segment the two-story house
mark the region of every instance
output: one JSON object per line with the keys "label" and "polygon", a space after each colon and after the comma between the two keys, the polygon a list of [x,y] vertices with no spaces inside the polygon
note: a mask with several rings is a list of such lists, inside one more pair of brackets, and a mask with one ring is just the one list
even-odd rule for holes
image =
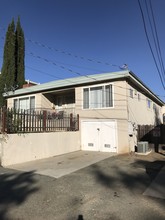
{"label": "two-story house", "polygon": [[7,105],[9,108],[30,109],[43,109],[66,112],[79,114],[80,125],[79,146],[80,150],[85,150],[111,152],[124,153],[134,151],[137,143],[137,125],[156,125],[162,123],[162,119],[163,119],[161,110],[165,103],[158,97],[131,71],[126,70],[124,71],[83,76],[53,81],[26,88],[19,89],[15,91],[4,94],[7,100]]}

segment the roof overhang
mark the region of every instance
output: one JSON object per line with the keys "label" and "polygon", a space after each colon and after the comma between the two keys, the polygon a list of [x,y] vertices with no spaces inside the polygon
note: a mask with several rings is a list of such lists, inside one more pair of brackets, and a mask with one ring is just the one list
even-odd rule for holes
{"label": "roof overhang", "polygon": [[52,91],[54,92],[58,90],[73,88],[80,86],[93,84],[97,84],[101,82],[109,81],[115,81],[120,79],[124,79],[130,81],[143,91],[143,93],[147,95],[153,99],[162,106],[164,105],[164,102],[160,99],[131,71],[127,70],[116,72],[98,74],[88,75],[71,78],[64,79],[60,80],[57,80],[41,84],[26,88],[19,89],[14,91],[10,91],[6,93],[3,94],[4,97],[8,98],[20,96],[33,94],[40,93],[47,93]]}

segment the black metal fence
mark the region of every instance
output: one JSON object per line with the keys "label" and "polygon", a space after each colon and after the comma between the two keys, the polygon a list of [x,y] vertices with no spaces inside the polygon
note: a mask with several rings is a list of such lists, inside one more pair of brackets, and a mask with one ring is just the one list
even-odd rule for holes
{"label": "black metal fence", "polygon": [[79,130],[79,115],[67,114],[66,115],[64,111],[55,112],[51,112],[44,110],[40,111],[36,111],[32,110],[33,111],[22,110],[10,109],[8,109],[4,108],[0,109],[0,124],[1,132],[12,133],[24,133],[45,132],[66,131],[75,131]]}

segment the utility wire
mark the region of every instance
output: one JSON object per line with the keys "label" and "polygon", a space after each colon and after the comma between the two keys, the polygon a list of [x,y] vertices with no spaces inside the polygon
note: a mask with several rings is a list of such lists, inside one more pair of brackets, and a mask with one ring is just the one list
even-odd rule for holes
{"label": "utility wire", "polygon": [[[66,55],[71,56],[75,58],[80,58],[78,59],[85,60],[90,62],[94,62],[98,64],[103,64],[103,65],[116,67],[120,69],[123,68],[120,65],[114,64],[107,62],[102,61],[93,59],[94,58],[88,58],[84,56],[82,56],[76,55],[70,52],[68,52],[62,49],[55,48],[39,42],[37,41],[32,40],[25,37],[25,40],[35,45],[48,49],[52,51],[61,53]],[[1,29],[4,31],[6,30],[4,28],[0,28]],[[23,36],[19,36],[17,37],[21,37]]]}
{"label": "utility wire", "polygon": [[147,40],[151,53],[154,60],[154,62],[156,66],[158,72],[161,82],[162,85],[165,91],[165,86],[163,81],[162,76],[159,69],[155,56],[152,48],[150,40],[148,34],[146,24],[144,15],[143,10],[141,5],[140,0],[138,0],[138,2],[142,18],[144,29]]}
{"label": "utility wire", "polygon": [[[65,79],[61,77],[56,76],[52,74],[45,72],[30,66],[26,65],[25,66],[25,67],[34,71],[47,75],[55,79],[64,80],[69,82],[73,82],[72,79],[73,78]],[[129,92],[130,88],[127,88],[122,86],[115,85],[115,87],[126,90],[128,90]],[[163,97],[165,97],[164,95],[157,95],[156,93],[156,96]],[[145,95],[147,94],[144,94],[141,92],[140,91],[141,94]],[[136,97],[134,97],[134,99],[139,99]],[[143,98],[140,98],[140,100],[143,100]],[[1,55],[0,58],[3,58]],[[117,95],[122,95],[120,94],[119,94]],[[92,76],[91,78],[93,79]]]}
{"label": "utility wire", "polygon": [[57,52],[59,52],[66,55],[71,56],[75,57],[73,58],[78,58],[82,60],[86,60],[90,62],[94,62],[98,64],[102,64],[110,66],[112,66],[120,68],[120,66],[118,65],[107,62],[105,62],[97,60],[91,58],[87,58],[83,56],[79,56],[71,53],[64,50],[51,47],[41,43],[40,42],[31,40],[27,38],[25,38],[26,40],[27,41],[41,47]]}
{"label": "utility wire", "polygon": [[[72,73],[74,73],[81,76],[86,76],[88,78],[92,78],[87,75],[84,75],[78,72],[73,70],[70,68],[64,67],[67,66],[72,66],[77,68],[88,69],[98,71],[98,70],[97,70],[93,68],[89,68],[76,65],[71,64],[67,64],[59,61],[55,61],[55,62],[50,60],[46,58],[44,58],[38,55],[36,55],[32,52],[29,52],[29,53],[26,51],[25,51],[27,55],[29,55],[35,58],[37,58],[43,60],[43,61],[54,65],[55,66],[59,67],[64,70],[68,71]],[[102,72],[106,72],[104,71],[100,70],[99,69],[99,73],[100,71]],[[2,37],[0,38],[4,39],[6,38]],[[95,80],[94,77],[93,79]],[[61,64],[63,65],[60,65]]]}
{"label": "utility wire", "polygon": [[[162,57],[161,49],[160,48],[160,44],[158,36],[157,28],[156,25],[155,18],[154,14],[151,0],[149,0],[151,12],[154,26],[155,32],[157,43],[158,50],[159,52],[161,62],[162,70],[164,77],[165,77],[165,69]],[[165,80],[165,78],[163,79]]]}
{"label": "utility wire", "polygon": [[152,4],[150,0],[150,7],[151,15],[153,23],[153,26],[150,18],[149,8],[148,7],[147,0],[145,0],[145,4],[147,12],[147,14],[151,30],[153,38],[156,51],[157,55],[161,70],[162,74],[162,77],[164,80],[165,83],[165,71],[162,57],[160,47],[159,40],[157,32],[156,25],[154,17],[153,9],[152,8]]}
{"label": "utility wire", "polygon": [[59,65],[55,62],[50,60],[34,54],[35,53],[29,52],[31,53],[26,53],[29,55],[35,58],[40,59],[46,62],[54,65],[55,66],[60,67],[60,68],[70,72],[73,73],[74,73],[80,76],[84,76],[91,79],[96,80],[96,79],[87,75],[83,75],[80,73],[76,71],[71,70],[73,69],[67,68],[65,66],[61,65]]}

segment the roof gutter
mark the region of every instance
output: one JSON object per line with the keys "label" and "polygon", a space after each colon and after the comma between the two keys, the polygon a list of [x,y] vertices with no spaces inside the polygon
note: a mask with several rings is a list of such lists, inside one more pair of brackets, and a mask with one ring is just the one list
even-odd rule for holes
{"label": "roof gutter", "polygon": [[127,78],[128,78],[135,84],[139,87],[143,89],[143,91],[145,91],[144,95],[145,93],[148,94],[153,99],[161,105],[163,105],[161,106],[165,105],[165,103],[160,99],[159,98],[159,97],[154,94],[143,82],[142,82],[131,70],[127,76]]}

